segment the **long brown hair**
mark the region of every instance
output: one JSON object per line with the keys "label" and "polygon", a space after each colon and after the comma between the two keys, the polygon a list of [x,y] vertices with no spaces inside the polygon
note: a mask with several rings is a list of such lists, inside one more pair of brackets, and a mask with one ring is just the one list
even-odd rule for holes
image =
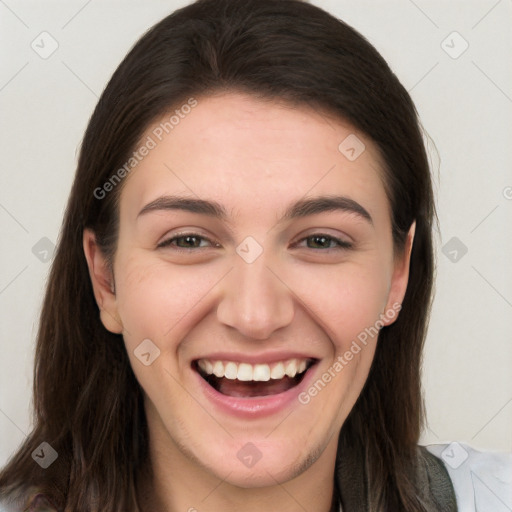
{"label": "long brown hair", "polygon": [[[56,509],[75,512],[98,510],[105,512],[137,510],[136,500],[137,478],[148,462],[148,439],[141,389],[131,369],[122,336],[107,332],[101,323],[82,247],[83,228],[92,228],[103,253],[111,259],[116,249],[119,198],[123,182],[99,199],[97,192],[129,158],[148,126],[166,112],[194,98],[221,91],[247,92],[259,98],[284,100],[298,106],[313,106],[349,122],[376,143],[383,157],[385,184],[392,212],[393,241],[397,251],[403,248],[409,227],[416,220],[415,240],[411,256],[409,283],[398,320],[381,330],[373,363],[367,382],[340,433],[340,446],[361,454],[367,461],[371,502],[378,504],[376,510],[425,511],[417,497],[414,462],[424,413],[420,379],[421,357],[431,305],[434,269],[432,234],[435,211],[429,166],[416,111],[410,96],[373,46],[352,28],[321,9],[300,0],[200,0],[173,13],[151,28],[134,46],[116,70],[96,106],[83,139],[79,161],[45,295],[37,339],[34,376],[34,429],[0,474],[0,495],[24,497],[33,489],[45,494]],[[35,463],[31,454],[44,441],[59,453],[56,461],[45,470]]]}

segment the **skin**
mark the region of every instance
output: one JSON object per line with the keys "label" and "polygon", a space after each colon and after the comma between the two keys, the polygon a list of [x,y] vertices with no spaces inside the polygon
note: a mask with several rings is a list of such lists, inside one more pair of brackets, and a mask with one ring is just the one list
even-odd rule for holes
{"label": "skin", "polygon": [[[293,108],[277,101],[265,102],[243,94],[231,93],[198,99],[198,104],[138,165],[125,181],[120,200],[120,229],[112,276],[90,230],[84,231],[83,244],[102,321],[108,331],[122,333],[135,375],[144,391],[154,477],[143,484],[142,507],[149,510],[216,512],[222,511],[329,511],[333,492],[333,478],[338,435],[367,378],[375,350],[376,339],[367,344],[308,404],[294,403],[274,415],[250,420],[237,418],[217,410],[200,391],[190,362],[215,350],[255,355],[280,350],[313,354],[318,360],[313,383],[342,356],[362,331],[403,300],[407,284],[414,227],[413,223],[403,253],[393,252],[390,211],[381,176],[381,158],[373,143],[348,124],[307,108]],[[335,193],[355,200],[371,214],[373,224],[351,212],[331,211],[280,222],[284,209],[296,200]],[[145,205],[165,193],[216,201],[226,207],[227,222],[185,210],[151,211],[136,218]],[[349,161],[337,148],[349,134],[356,134],[367,148],[355,161]],[[263,253],[250,265],[236,253],[236,247],[249,235],[261,245]],[[149,367],[140,363],[133,351],[147,337],[159,348],[160,355]],[[251,469],[242,464],[236,454],[249,441],[263,454]],[[170,246],[157,248],[159,243],[185,231],[202,236],[190,250],[181,238]],[[338,248],[335,241],[320,242],[305,238],[319,232],[354,243],[352,249]],[[395,320],[386,316],[385,326]],[[143,141],[159,122],[144,134]]]}

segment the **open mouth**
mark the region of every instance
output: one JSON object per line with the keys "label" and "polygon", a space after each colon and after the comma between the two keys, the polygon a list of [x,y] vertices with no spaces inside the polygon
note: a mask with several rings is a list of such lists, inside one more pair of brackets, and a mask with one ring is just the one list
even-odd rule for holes
{"label": "open mouth", "polygon": [[214,361],[206,359],[193,361],[192,366],[206,382],[218,392],[227,396],[241,398],[264,397],[282,393],[298,385],[303,379],[306,373],[317,361],[316,359],[292,359],[269,364],[258,364],[238,363],[227,361]]}

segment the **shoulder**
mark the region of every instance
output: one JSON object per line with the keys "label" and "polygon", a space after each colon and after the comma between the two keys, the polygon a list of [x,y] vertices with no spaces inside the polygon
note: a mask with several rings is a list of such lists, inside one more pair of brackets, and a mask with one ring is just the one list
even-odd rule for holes
{"label": "shoulder", "polygon": [[451,479],[457,500],[458,512],[475,512],[485,510],[491,510],[495,512],[507,512],[512,510],[512,453],[488,452],[479,451],[463,443],[454,442],[447,444],[433,444],[425,447],[428,451],[442,461]]}

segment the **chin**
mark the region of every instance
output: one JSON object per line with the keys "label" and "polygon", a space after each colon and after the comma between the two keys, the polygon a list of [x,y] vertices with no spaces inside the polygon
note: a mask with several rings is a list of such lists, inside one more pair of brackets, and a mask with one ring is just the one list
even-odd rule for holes
{"label": "chin", "polygon": [[232,446],[224,446],[217,454],[208,450],[208,461],[206,465],[209,472],[214,473],[216,477],[232,485],[243,488],[254,488],[272,486],[290,481],[298,476],[314,464],[321,454],[321,450],[303,446],[298,449],[295,441],[292,446],[285,447],[281,438],[271,442],[267,439],[262,439],[261,442],[248,438],[243,441],[232,442]]}

